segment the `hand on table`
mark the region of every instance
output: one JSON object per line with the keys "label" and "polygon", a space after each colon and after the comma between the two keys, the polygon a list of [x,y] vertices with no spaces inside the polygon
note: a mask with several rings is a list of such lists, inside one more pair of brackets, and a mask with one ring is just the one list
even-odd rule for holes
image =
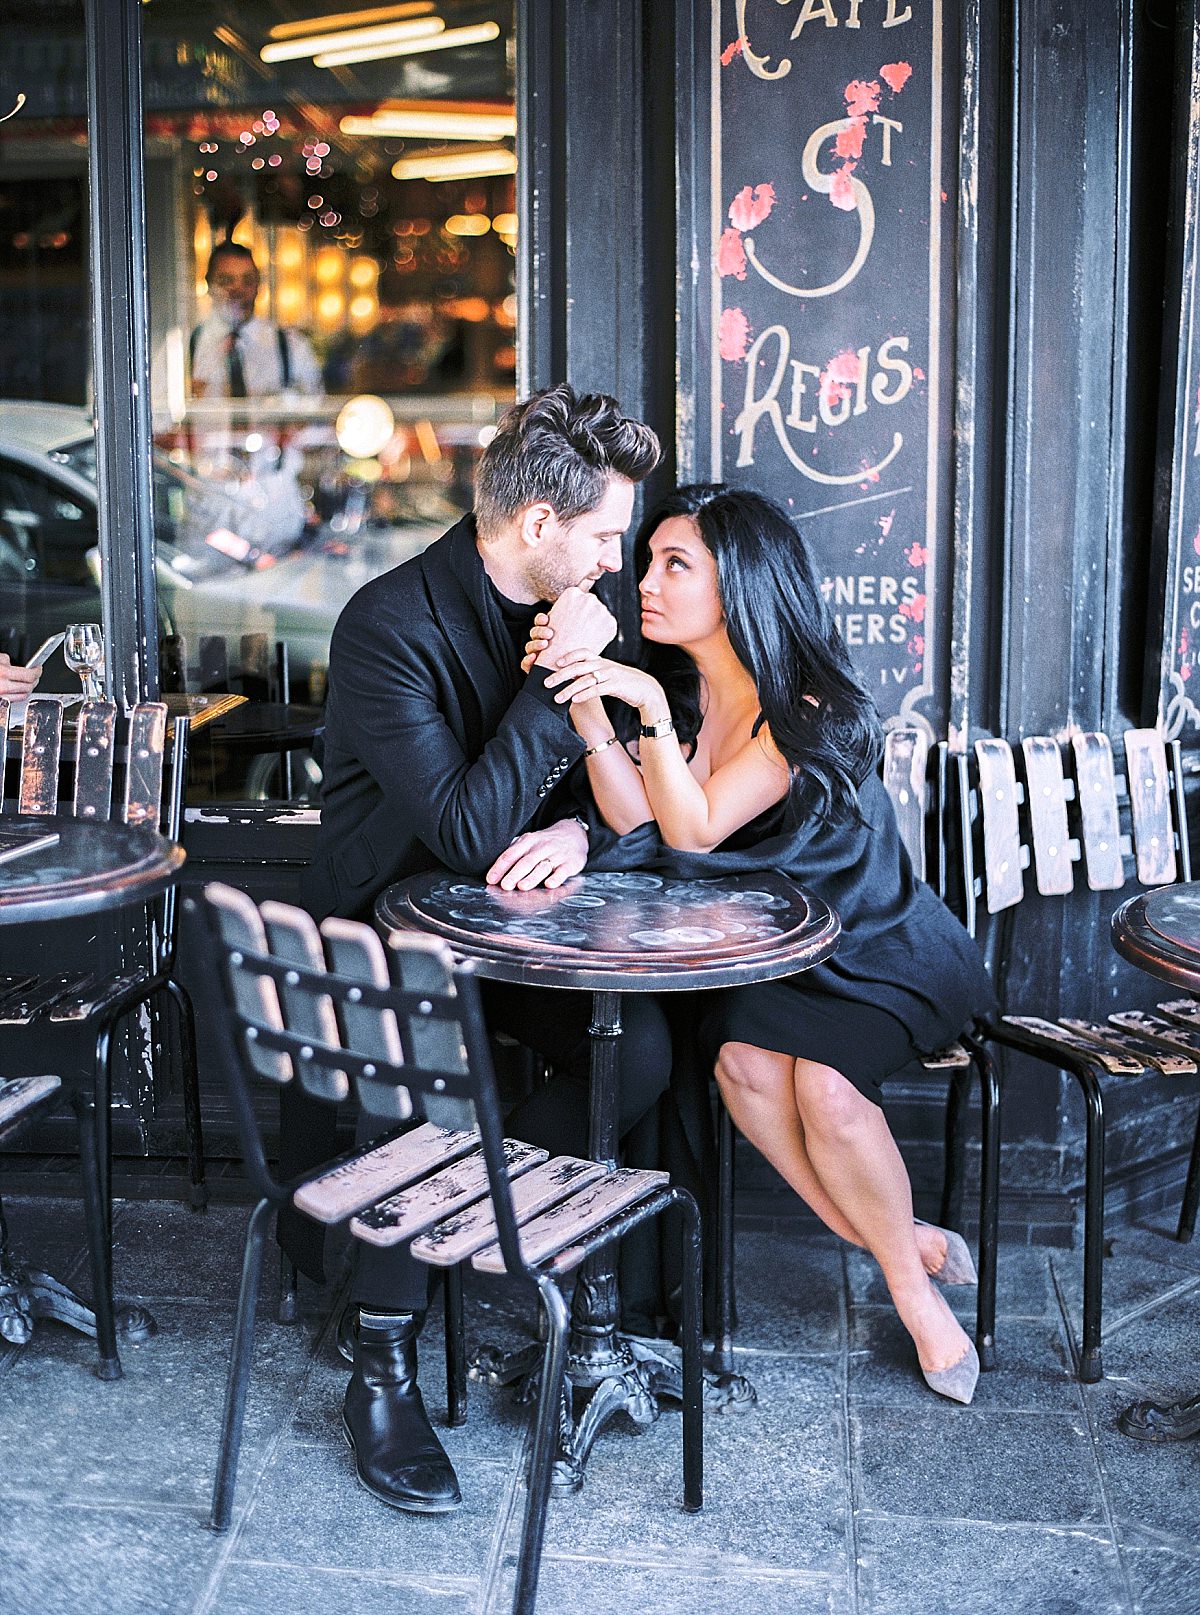
{"label": "hand on table", "polygon": [[25,667],[13,664],[8,655],[0,653],[0,697],[11,699],[24,699],[32,693],[40,678],[42,671],[41,667]]}
{"label": "hand on table", "polygon": [[530,890],[540,886],[555,888],[584,868],[588,854],[588,833],[578,820],[568,819],[545,828],[521,834],[514,839],[486,873],[486,882],[506,890]]}

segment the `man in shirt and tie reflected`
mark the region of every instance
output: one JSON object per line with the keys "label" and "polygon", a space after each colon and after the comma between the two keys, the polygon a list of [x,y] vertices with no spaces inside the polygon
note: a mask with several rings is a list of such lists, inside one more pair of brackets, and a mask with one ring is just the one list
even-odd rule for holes
{"label": "man in shirt and tie reflected", "polygon": [[254,315],[261,276],[249,248],[228,240],[213,248],[206,276],[213,311],[192,333],[190,348],[192,395],[197,398],[256,398],[281,395],[320,396],[323,390],[320,366],[306,335],[294,329],[284,330],[273,321]]}

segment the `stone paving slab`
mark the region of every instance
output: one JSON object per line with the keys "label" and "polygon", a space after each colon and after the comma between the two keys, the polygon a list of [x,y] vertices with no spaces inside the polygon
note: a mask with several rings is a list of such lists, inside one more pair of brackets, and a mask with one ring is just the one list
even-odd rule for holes
{"label": "stone paving slab", "polygon": [[798,1240],[787,1235],[761,1232],[739,1232],[736,1244],[737,1301],[739,1323],[736,1340],[744,1349],[792,1352],[837,1352],[844,1346],[842,1257],[840,1248],[832,1236]]}
{"label": "stone paving slab", "polygon": [[358,1575],[351,1571],[297,1567],[280,1563],[232,1563],[207,1615],[332,1615],[434,1615],[476,1615],[481,1598],[481,1586],[471,1581],[441,1582]]}
{"label": "stone paving slab", "polygon": [[[668,1568],[616,1564],[582,1558],[552,1558],[545,1557],[538,1587],[538,1607],[549,1612],[586,1611],[588,1615],[836,1615],[846,1608],[844,1579],[807,1575],[696,1572],[685,1562]],[[510,1608],[516,1560],[507,1558],[497,1593],[488,1609],[507,1612]]]}

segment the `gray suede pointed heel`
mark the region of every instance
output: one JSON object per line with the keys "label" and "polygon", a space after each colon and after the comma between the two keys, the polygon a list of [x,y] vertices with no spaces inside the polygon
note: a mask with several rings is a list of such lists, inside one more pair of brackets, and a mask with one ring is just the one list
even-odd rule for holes
{"label": "gray suede pointed heel", "polygon": [[942,1396],[965,1405],[971,1403],[980,1371],[978,1355],[974,1344],[968,1344],[967,1352],[959,1361],[948,1368],[938,1371],[922,1371],[923,1376],[930,1389]]}
{"label": "gray suede pointed heel", "polygon": [[968,1246],[959,1233],[913,1218],[916,1225],[934,1228],[943,1235],[946,1241],[946,1255],[941,1268],[931,1276],[936,1282],[946,1285],[973,1285],[978,1283],[976,1268]]}

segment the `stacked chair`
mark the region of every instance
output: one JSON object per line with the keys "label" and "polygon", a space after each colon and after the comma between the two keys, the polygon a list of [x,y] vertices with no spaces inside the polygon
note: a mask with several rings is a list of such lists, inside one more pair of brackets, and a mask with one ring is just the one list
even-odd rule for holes
{"label": "stacked chair", "polygon": [[[177,1010],[183,1059],[184,1101],[193,1206],[201,1210],[206,1200],[193,1007],[173,975],[177,922],[176,894],[172,891],[146,906],[146,957],[111,974],[80,969],[59,975],[10,975],[0,978],[0,1031],[47,1022],[86,1025],[95,1035],[91,1091],[82,1088],[72,1096],[80,1123],[80,1150],[101,1379],[121,1377],[112,1290],[111,1116],[113,1034],[121,1018],[165,992]],[[175,721],[165,812],[163,806],[167,708],[160,702],[139,703],[129,715],[125,745],[117,743],[117,711],[113,701],[88,700],[78,709],[75,743],[63,757],[63,704],[56,699],[30,699],[24,722],[16,800],[0,804],[17,813],[36,816],[67,815],[86,821],[108,820],[113,810],[114,773],[121,779],[117,811],[123,823],[160,826],[167,839],[179,840],[186,774],[187,719]],[[9,703],[0,699],[0,789],[6,789]]]}
{"label": "stacked chair", "polygon": [[[546,1152],[505,1137],[476,980],[439,940],[417,936],[393,940],[388,950],[366,925],[333,918],[317,927],[304,911],[271,901],[258,908],[243,892],[210,884],[200,904],[186,905],[217,956],[220,992],[206,1021],[224,1078],[250,1180],[259,1198],[248,1227],[211,1522],[220,1531],[230,1522],[266,1230],[273,1214],[290,1203],[328,1226],[348,1223],[352,1237],[380,1244],[409,1242],[413,1256],[448,1272],[447,1337],[448,1403],[453,1420],[465,1411],[465,1356],[461,1334],[461,1264],[510,1275],[538,1293],[546,1329],[513,1610],[525,1615],[533,1611],[564,1380],[567,1309],[560,1287],[586,1259],[674,1205],[682,1211],[684,1259],[683,1424],[684,1509],[695,1512],[702,1502],[702,1408],[699,1213],[690,1194],[666,1184],[666,1173],[616,1168],[573,1157],[547,1158]],[[370,1144],[288,1183],[269,1170],[252,1094],[253,1083],[292,1083],[332,1105],[353,1095],[388,1131]]]}

